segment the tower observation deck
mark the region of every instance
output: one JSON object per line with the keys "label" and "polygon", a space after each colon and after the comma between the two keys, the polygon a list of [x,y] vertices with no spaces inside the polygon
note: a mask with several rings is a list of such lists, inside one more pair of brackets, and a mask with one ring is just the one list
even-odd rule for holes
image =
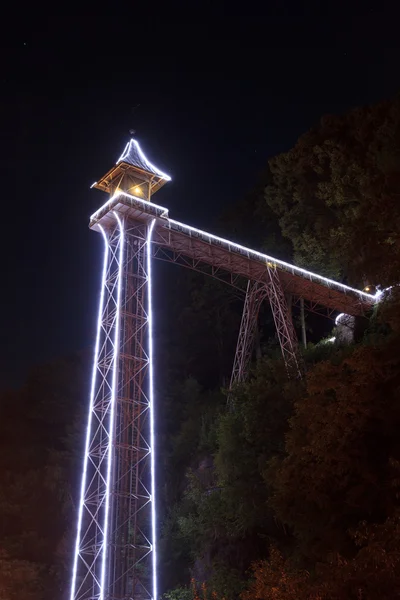
{"label": "tower observation deck", "polygon": [[157,525],[155,460],[156,444],[155,429],[156,409],[153,388],[155,374],[153,370],[152,259],[169,261],[209,275],[245,292],[244,308],[232,374],[231,385],[245,378],[252,347],[259,308],[264,300],[269,300],[288,376],[301,378],[301,365],[298,357],[296,336],[286,299],[287,295],[305,300],[308,310],[327,313],[331,317],[336,311],[356,316],[366,314],[375,303],[375,297],[252,249],[172,219],[167,208],[153,202],[152,197],[170,178],[147,159],[136,140],[130,140],[115,166],[92,186],[108,193],[110,197],[90,218],[90,228],[101,233],[104,241],[104,256],[87,430],[70,600],[158,600],[157,577]]}

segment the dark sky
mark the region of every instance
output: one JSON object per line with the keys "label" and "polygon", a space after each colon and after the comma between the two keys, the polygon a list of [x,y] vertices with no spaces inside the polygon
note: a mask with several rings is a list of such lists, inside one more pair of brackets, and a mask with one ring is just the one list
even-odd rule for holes
{"label": "dark sky", "polygon": [[149,159],[172,175],[173,181],[157,194],[157,202],[170,208],[170,216],[209,229],[221,212],[251,188],[268,157],[290,148],[301,134],[328,112],[342,112],[354,106],[377,101],[400,91],[400,41],[396,3],[364,3],[271,2],[255,15],[220,12],[206,4],[190,4],[190,12],[161,15],[155,3],[148,4],[149,15],[135,15],[133,2],[128,9],[115,6],[115,15],[52,17],[36,14],[21,17],[2,33],[1,107],[2,127],[2,299],[0,385],[19,385],[31,364],[90,346],[93,340],[101,249],[100,239],[87,228],[89,215],[105,200],[100,192],[88,189],[117,160],[133,127]]}

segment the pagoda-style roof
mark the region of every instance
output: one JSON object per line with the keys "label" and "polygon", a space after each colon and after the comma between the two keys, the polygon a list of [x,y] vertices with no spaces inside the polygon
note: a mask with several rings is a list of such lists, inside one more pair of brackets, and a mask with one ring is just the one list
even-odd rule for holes
{"label": "pagoda-style roof", "polygon": [[136,139],[131,139],[127,144],[123,152],[119,158],[115,166],[110,169],[99,181],[94,183],[92,187],[112,193],[113,188],[115,191],[115,183],[121,182],[126,173],[135,172],[143,179],[149,182],[151,193],[153,193],[162,187],[166,182],[171,180],[170,176],[163,172],[149,161],[141,149],[139,144]]}
{"label": "pagoda-style roof", "polygon": [[142,151],[137,140],[131,139],[127,144],[122,154],[116,163],[118,164],[122,162],[126,163],[138,168],[143,171],[156,175],[169,182],[171,178],[156,167],[148,160]]}

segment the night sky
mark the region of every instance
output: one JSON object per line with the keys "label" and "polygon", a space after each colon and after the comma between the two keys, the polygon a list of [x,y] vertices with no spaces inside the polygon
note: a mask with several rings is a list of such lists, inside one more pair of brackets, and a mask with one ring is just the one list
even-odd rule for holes
{"label": "night sky", "polygon": [[88,187],[111,167],[121,153],[132,127],[149,159],[172,176],[173,181],[157,194],[156,202],[170,208],[170,216],[213,231],[218,216],[251,189],[268,158],[293,146],[298,136],[317,122],[320,115],[387,98],[400,90],[400,48],[399,21],[395,3],[304,3],[272,2],[254,16],[211,11],[211,5],[190,5],[192,13],[161,16],[155,4],[149,4],[146,17],[122,9],[115,7],[115,14],[66,17],[25,16],[3,33],[1,110],[2,124],[2,301],[0,386],[20,385],[30,365],[89,347],[93,343],[101,251],[100,236],[88,230],[88,217],[106,199],[102,193]]}

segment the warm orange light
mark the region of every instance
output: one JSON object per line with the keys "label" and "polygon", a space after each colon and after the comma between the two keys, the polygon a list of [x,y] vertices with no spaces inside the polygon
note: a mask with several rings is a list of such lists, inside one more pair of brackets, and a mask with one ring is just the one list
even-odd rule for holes
{"label": "warm orange light", "polygon": [[137,194],[141,193],[141,191],[140,186],[139,188],[138,186],[134,188],[134,192]]}

